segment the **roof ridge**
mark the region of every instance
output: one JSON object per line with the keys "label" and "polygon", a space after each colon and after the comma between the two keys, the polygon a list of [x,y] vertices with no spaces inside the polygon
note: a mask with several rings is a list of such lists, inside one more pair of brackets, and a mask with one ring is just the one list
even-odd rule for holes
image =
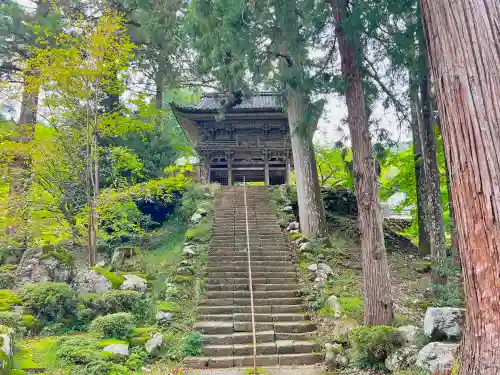
{"label": "roof ridge", "polygon": [[[255,96],[280,96],[284,95],[280,92],[276,91],[258,91],[248,94],[244,94],[244,97],[245,96],[249,95],[250,97]],[[225,95],[228,93],[220,92],[203,92],[201,96],[201,98],[214,98]]]}

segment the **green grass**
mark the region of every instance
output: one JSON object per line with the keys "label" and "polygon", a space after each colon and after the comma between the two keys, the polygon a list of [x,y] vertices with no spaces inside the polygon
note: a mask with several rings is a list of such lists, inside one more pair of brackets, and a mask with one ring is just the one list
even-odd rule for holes
{"label": "green grass", "polygon": [[20,340],[16,342],[17,353],[14,357],[13,366],[16,369],[32,369],[45,368],[49,370],[55,367],[56,361],[57,337],[48,337],[44,338]]}

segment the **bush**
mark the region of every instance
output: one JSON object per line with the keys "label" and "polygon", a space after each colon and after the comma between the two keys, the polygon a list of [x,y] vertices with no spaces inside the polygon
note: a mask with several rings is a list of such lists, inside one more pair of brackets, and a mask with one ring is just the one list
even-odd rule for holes
{"label": "bush", "polygon": [[203,338],[200,332],[190,332],[185,335],[184,342],[184,352],[185,356],[197,356],[201,354],[202,348]]}
{"label": "bush", "polygon": [[157,305],[157,309],[158,311],[169,312],[173,313],[178,312],[182,309],[181,308],[179,304],[173,301],[166,301]]}
{"label": "bush", "polygon": [[10,311],[0,311],[0,326],[7,326],[13,328],[15,328],[19,326],[22,319],[22,317],[20,314]]}
{"label": "bush", "polygon": [[77,321],[76,328],[86,330],[86,329],[92,320],[101,315],[105,314],[104,301],[102,296],[98,294],[94,293],[83,293],[78,295],[76,315]]}
{"label": "bush", "polygon": [[95,271],[106,278],[112,285],[113,289],[119,289],[125,280],[126,279],[122,276],[117,274],[103,267],[96,266],[92,268]]}
{"label": "bush", "polygon": [[362,368],[369,368],[384,369],[384,362],[389,353],[399,346],[399,342],[397,332],[394,327],[386,326],[360,326],[352,329],[349,334],[350,343],[354,353],[354,361],[356,365]]}
{"label": "bush", "polygon": [[126,339],[130,332],[134,327],[134,319],[131,313],[123,313],[110,314],[96,318],[90,325],[89,330],[96,336],[100,338],[109,338]]}
{"label": "bush", "polygon": [[91,337],[81,336],[70,336],[59,339],[57,343],[56,358],[59,363],[68,365],[72,364],[79,365],[84,365],[96,360],[101,359],[100,351],[97,340]]}
{"label": "bush", "polygon": [[2,269],[0,269],[0,289],[10,289],[14,287],[16,282],[16,278],[14,273],[13,272],[9,272]]}
{"label": "bush", "polygon": [[62,283],[40,283],[27,285],[20,291],[20,295],[23,301],[23,306],[26,313],[34,316],[44,322],[53,322],[73,318],[76,309],[77,301],[76,296],[73,290],[68,284]]}
{"label": "bush", "polygon": [[10,290],[9,290],[3,289],[5,290],[0,290],[0,311],[9,311],[13,310],[15,305],[19,305],[22,301],[21,300],[15,293]]}
{"label": "bush", "polygon": [[144,305],[144,300],[142,295],[140,292],[131,290],[113,290],[105,293],[102,298],[104,311],[109,314],[121,312],[136,312],[140,311],[141,305]]}

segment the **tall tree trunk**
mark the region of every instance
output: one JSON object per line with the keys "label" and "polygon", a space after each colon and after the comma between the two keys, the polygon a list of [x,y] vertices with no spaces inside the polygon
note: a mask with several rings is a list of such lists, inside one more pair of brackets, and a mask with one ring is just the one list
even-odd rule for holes
{"label": "tall tree trunk", "polygon": [[291,140],[295,171],[299,211],[300,224],[302,232],[307,236],[322,238],[326,238],[326,224],[325,211],[320,188],[313,143],[311,132],[303,130],[305,126],[311,126],[311,124],[303,124],[304,118],[304,114],[311,111],[311,104],[306,96],[289,88],[287,95],[287,106]]}
{"label": "tall tree trunk", "polygon": [[346,99],[348,110],[348,120],[352,144],[354,171],[355,187],[358,209],[358,218],[361,237],[364,285],[364,304],[365,308],[364,319],[365,324],[392,324],[394,315],[386,250],[384,241],[383,222],[378,196],[377,179],[368,121],[366,111],[365,100],[357,58],[356,43],[359,39],[354,33],[349,33],[342,27],[347,19],[348,5],[348,0],[330,0],[336,26],[335,30],[339,47],[343,77],[346,81]]}
{"label": "tall tree trunk", "polygon": [[498,21],[500,17],[500,8],[497,0],[477,0],[472,2],[467,0],[421,0],[422,11],[431,65],[436,84],[438,105],[450,171],[453,202],[458,233],[466,299],[466,321],[459,375],[500,375],[500,370],[500,211],[500,35],[498,31]]}
{"label": "tall tree trunk", "polygon": [[430,89],[430,71],[427,53],[427,48],[423,30],[419,30],[418,35],[419,57],[420,100],[422,116],[420,123],[420,130],[423,160],[424,164],[424,186],[427,191],[427,201],[426,208],[428,211],[425,216],[428,220],[427,224],[430,236],[430,245],[432,266],[431,281],[431,285],[441,285],[446,284],[446,262],[447,258],[445,240],[445,236],[441,194],[440,189],[440,176],[437,158],[437,147],[432,114],[432,103]]}
{"label": "tall tree trunk", "polygon": [[427,221],[426,214],[428,210],[424,209],[427,201],[427,193],[424,184],[425,182],[423,161],[421,143],[421,138],[419,125],[418,102],[418,88],[413,79],[410,79],[410,95],[411,117],[411,126],[413,142],[414,165],[415,171],[416,183],[417,211],[419,235],[419,253],[421,256],[425,256],[429,255],[431,251],[430,242],[430,236]]}
{"label": "tall tree trunk", "polygon": [[[160,69],[160,65],[158,62],[158,69],[155,75],[155,108],[158,112],[163,110],[164,98],[163,94],[164,90],[164,76]],[[157,115],[156,126],[157,124],[158,129],[162,129],[163,125],[163,114],[159,114],[161,115]]]}

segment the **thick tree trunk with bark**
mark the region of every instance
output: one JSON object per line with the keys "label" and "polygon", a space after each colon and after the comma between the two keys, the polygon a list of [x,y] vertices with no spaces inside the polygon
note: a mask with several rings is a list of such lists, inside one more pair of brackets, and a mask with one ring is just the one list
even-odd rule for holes
{"label": "thick tree trunk with bark", "polygon": [[304,118],[304,114],[311,110],[311,104],[306,96],[289,89],[287,97],[287,103],[288,115],[295,172],[301,230],[306,236],[310,236],[316,238],[326,238],[326,223],[324,206],[321,194],[314,150],[312,139],[312,132],[305,131],[305,126],[311,126],[311,124],[303,124]]}
{"label": "thick tree trunk with bark", "polygon": [[422,11],[431,65],[436,84],[438,105],[450,171],[452,196],[458,233],[467,310],[460,371],[460,375],[500,375],[500,159],[500,34],[498,30],[500,7],[498,0],[477,0],[472,2],[467,0],[421,0]]}
{"label": "thick tree trunk with bark", "polygon": [[427,224],[428,220],[426,216],[427,211],[425,207],[427,200],[427,192],[424,186],[425,181],[420,132],[419,124],[418,101],[418,89],[415,85],[413,80],[411,80],[410,85],[411,126],[413,142],[414,165],[415,171],[416,183],[417,211],[419,235],[419,252],[420,256],[425,256],[429,255],[431,251],[429,230]]}
{"label": "thick tree trunk with bark", "polygon": [[431,284],[436,285],[446,284],[447,277],[445,272],[446,266],[446,251],[444,225],[440,187],[440,176],[437,158],[437,147],[432,114],[432,103],[430,89],[430,71],[425,38],[422,29],[418,34],[419,55],[420,105],[421,113],[420,130],[423,160],[424,164],[424,187],[427,191],[426,195],[427,201],[426,207],[427,213],[425,215],[430,236],[430,244],[432,267],[431,280]]}
{"label": "thick tree trunk with bark", "polygon": [[364,96],[358,63],[355,43],[357,39],[355,34],[345,35],[343,25],[347,17],[347,0],[330,0],[336,27],[336,33],[341,59],[342,73],[346,82],[346,99],[348,110],[348,120],[352,145],[354,170],[355,190],[357,199],[359,228],[361,235],[362,257],[363,261],[365,324],[392,324],[394,316],[388,265],[383,230],[383,220],[379,203],[376,172]]}

